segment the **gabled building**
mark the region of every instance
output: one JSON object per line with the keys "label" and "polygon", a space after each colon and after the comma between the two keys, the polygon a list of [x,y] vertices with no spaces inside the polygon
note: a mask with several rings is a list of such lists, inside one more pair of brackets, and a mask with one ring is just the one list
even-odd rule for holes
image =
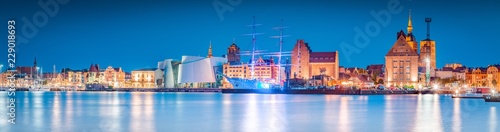
{"label": "gabled building", "polygon": [[385,84],[388,86],[412,86],[416,87],[418,83],[418,75],[419,55],[412,47],[407,41],[407,37],[403,31],[398,32],[399,37],[387,54],[386,53],[385,60],[386,70],[385,79]]}
{"label": "gabled building", "polygon": [[[385,85],[390,86],[400,86],[417,87],[418,83],[422,86],[428,85],[431,83],[430,80],[431,75],[435,75],[436,63],[436,55],[435,42],[430,39],[430,31],[428,30],[426,39],[421,41],[419,47],[413,32],[413,28],[411,15],[411,11],[410,9],[407,29],[407,33],[403,32],[403,30],[397,33],[397,38],[396,42],[392,47],[386,56],[386,64],[384,78],[385,76]],[[428,25],[428,29],[430,29],[429,24],[430,26],[431,19],[429,18],[424,19]]]}
{"label": "gabled building", "polygon": [[292,52],[291,59],[291,78],[308,79],[312,79],[313,76],[321,75],[325,75],[331,77],[331,80],[339,80],[339,62],[338,51],[334,52],[313,52],[307,43],[303,40],[297,40]]}
{"label": "gabled building", "polygon": [[89,68],[87,77],[88,79],[87,83],[90,84],[98,84],[100,83],[99,78],[100,77],[99,74],[100,76],[99,71],[100,73],[99,68],[97,64],[93,65],[95,64],[91,64],[91,66]]}
{"label": "gabled building", "polygon": [[125,86],[125,72],[120,68],[122,67],[114,68],[111,66],[107,66],[109,67],[104,70],[104,83],[105,83],[109,86],[113,86],[113,88],[121,88]]}
{"label": "gabled building", "polygon": [[61,70],[61,74],[60,77],[62,77],[62,82],[60,85],[60,86],[65,87],[84,87],[86,82],[87,82],[87,75],[88,71],[86,69],[80,70],[73,70],[69,68],[64,68]]}
{"label": "gabled building", "polygon": [[375,82],[373,83],[378,84],[379,82],[383,83],[385,79],[383,75],[384,75],[385,71],[384,72],[385,68],[385,65],[383,64],[376,64],[372,65],[368,65],[366,69],[367,73],[372,79],[373,80],[375,80]]}
{"label": "gabled building", "polygon": [[498,65],[490,65],[487,69],[487,75],[486,82],[488,87],[495,88],[498,90],[500,90],[500,82],[499,84],[500,78],[500,74],[499,69],[500,71],[500,65],[496,64]]}
{"label": "gabled building", "polygon": [[87,76],[86,76],[88,79],[86,83],[89,84],[105,84],[105,77],[104,75],[105,69],[100,69],[99,65],[97,64],[91,64],[90,68],[89,68]]}
{"label": "gabled building", "polygon": [[471,68],[467,69],[466,74],[466,82],[472,87],[479,87],[488,86],[488,82],[487,79],[488,75],[487,68],[481,67],[477,68]]}
{"label": "gabled building", "polygon": [[133,86],[132,83],[132,76],[131,72],[125,72],[125,82],[124,86],[125,88],[129,88]]}

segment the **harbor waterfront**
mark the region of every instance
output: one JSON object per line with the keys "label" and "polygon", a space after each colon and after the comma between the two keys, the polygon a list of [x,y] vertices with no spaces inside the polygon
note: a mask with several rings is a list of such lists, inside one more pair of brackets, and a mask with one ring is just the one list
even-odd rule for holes
{"label": "harbor waterfront", "polygon": [[[463,90],[419,90],[421,91],[413,90],[389,90],[367,89],[359,89],[355,90],[347,89],[282,89],[231,89],[209,88],[114,88],[112,89],[108,88],[86,89],[71,90],[56,88],[50,88],[50,91],[66,91],[99,92],[103,91],[112,92],[205,92],[228,93],[250,93],[263,94],[325,94],[348,95],[373,95],[396,94],[462,94],[467,92]],[[29,91],[29,88],[17,88],[16,91]],[[0,91],[5,91],[5,89],[0,89]]]}
{"label": "harbor waterfront", "polygon": [[4,46],[0,50],[5,58],[0,63],[0,132],[500,132],[500,62],[499,55],[500,43],[489,39],[499,37],[500,21],[500,13],[500,1],[392,0],[377,1],[371,0],[290,0],[286,1],[270,0],[214,0],[204,1],[160,0],[143,1],[137,0],[4,0],[0,6],[6,11],[0,12],[4,28],[0,35],[4,37]]}
{"label": "harbor waterfront", "polygon": [[[453,98],[449,95],[427,94],[395,95],[301,95],[279,94],[236,94],[202,93],[133,92],[16,92],[16,115],[17,121],[15,126],[4,121],[0,122],[0,131],[4,132],[17,131],[72,131],[77,132],[100,131],[104,132],[111,131],[225,131],[338,131],[346,132],[367,131],[475,131],[493,132],[497,131],[500,117],[498,110],[500,103],[487,103],[482,100]],[[5,106],[7,101],[7,95],[3,90],[0,94],[0,106]],[[2,107],[0,112],[7,113],[6,108]],[[6,114],[1,114],[0,118],[7,119]]]}

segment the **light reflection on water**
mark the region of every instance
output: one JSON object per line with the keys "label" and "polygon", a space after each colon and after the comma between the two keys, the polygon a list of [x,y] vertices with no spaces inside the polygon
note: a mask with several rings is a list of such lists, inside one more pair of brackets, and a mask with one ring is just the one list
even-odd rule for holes
{"label": "light reflection on water", "polygon": [[453,117],[452,122],[453,122],[452,126],[453,126],[452,130],[455,132],[461,132],[461,125],[462,127],[461,121],[461,117],[460,108],[461,110],[460,104],[461,106],[460,101],[454,101],[453,104]]}
{"label": "light reflection on water", "polygon": [[350,126],[351,126],[350,122],[351,122],[349,115],[349,106],[348,101],[350,97],[341,97],[340,100],[340,111],[338,115],[340,117],[338,123],[339,121],[338,131],[346,132],[350,132],[351,131]]}
{"label": "light reflection on water", "polygon": [[495,132],[498,131],[497,128],[498,123],[497,118],[498,118],[497,115],[496,107],[490,107],[490,111],[489,115],[490,113],[489,120],[489,126],[490,124],[489,128],[490,127],[489,131],[491,132]]}
{"label": "light reflection on water", "polygon": [[243,130],[247,132],[256,132],[260,130],[258,129],[262,129],[262,126],[259,127],[259,123],[257,123],[262,121],[258,119],[260,118],[259,114],[260,110],[257,103],[258,102],[257,97],[260,95],[254,94],[250,94],[247,100],[248,101],[244,111],[243,113],[244,113],[243,119],[241,124],[243,124],[241,130]]}
{"label": "light reflection on water", "polygon": [[[130,93],[108,92],[93,93],[77,92],[47,92],[43,93],[20,92],[16,94],[17,125],[11,125],[4,121],[0,122],[0,132],[21,131],[119,131],[141,132],[148,131],[221,131],[225,132],[244,131],[337,131],[347,132],[368,131],[423,131],[427,132],[442,131],[464,132],[469,131],[485,131],[496,132],[498,127],[498,111],[499,103],[486,103],[482,100],[460,99],[453,99],[449,96],[439,95],[394,95],[356,96],[334,95],[276,95],[242,94],[194,93]],[[0,112],[6,113],[7,92],[0,92]],[[3,113],[0,117],[6,120],[7,116]]]}
{"label": "light reflection on water", "polygon": [[[441,102],[440,98],[444,98],[442,96],[438,95],[418,95],[417,105],[417,109],[415,115],[416,120],[415,121],[415,125],[412,129],[419,132],[421,131],[425,131],[442,132],[443,130],[441,115],[443,111],[441,111],[441,105],[440,107]],[[450,98],[451,100],[451,97],[447,97]]]}
{"label": "light reflection on water", "polygon": [[[43,128],[43,125],[49,125],[47,124],[43,124],[44,120],[45,122],[43,115],[46,110],[48,109],[43,108],[48,106],[45,106],[45,101],[51,101],[49,100],[44,100],[44,96],[43,98],[44,93],[42,92],[32,92],[32,97],[30,101],[30,106],[31,111],[28,112],[31,114],[33,114],[33,118],[30,119],[34,121],[33,122],[32,125],[36,128]],[[32,102],[34,103],[31,103]]]}
{"label": "light reflection on water", "polygon": [[384,109],[387,110],[388,110],[385,115],[384,118],[384,131],[386,131],[387,132],[392,130],[394,126],[393,127],[394,121],[394,120],[393,112],[389,111],[394,109],[394,107],[392,100],[391,102],[393,96],[385,96],[386,104],[385,102]]}

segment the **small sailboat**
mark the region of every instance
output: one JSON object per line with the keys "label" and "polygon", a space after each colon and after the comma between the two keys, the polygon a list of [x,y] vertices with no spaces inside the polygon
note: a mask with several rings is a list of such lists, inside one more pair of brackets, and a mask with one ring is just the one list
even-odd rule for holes
{"label": "small sailboat", "polygon": [[29,88],[29,91],[50,91],[50,88],[42,85],[41,82],[43,82],[43,79],[38,78],[40,79],[35,79],[34,81],[34,85]]}
{"label": "small sailboat", "polygon": [[42,77],[39,77],[38,70],[38,66],[37,69],[37,74],[36,74],[34,79],[33,80],[33,85],[28,88],[30,92],[31,91],[50,91],[50,88],[46,86],[43,86],[43,82],[46,80],[43,79],[43,75]]}

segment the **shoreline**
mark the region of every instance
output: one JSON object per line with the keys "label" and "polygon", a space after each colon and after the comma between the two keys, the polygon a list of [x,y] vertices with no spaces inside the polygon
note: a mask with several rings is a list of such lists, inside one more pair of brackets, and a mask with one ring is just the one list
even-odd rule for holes
{"label": "shoreline", "polygon": [[[277,89],[231,89],[209,88],[116,88],[110,89],[106,88],[100,89],[74,90],[65,90],[57,88],[51,88],[51,92],[65,91],[84,92],[177,92],[183,93],[186,92],[211,93],[232,94],[314,94],[337,95],[395,95],[418,94],[455,94],[455,92],[451,90],[425,90],[419,91],[411,90],[413,91],[401,90],[377,90],[373,89],[351,90],[345,90],[317,89],[283,89],[285,90]],[[16,88],[16,91],[29,91],[28,88]],[[464,91],[460,91],[460,95],[466,92]],[[2,89],[0,91],[6,91]]]}

